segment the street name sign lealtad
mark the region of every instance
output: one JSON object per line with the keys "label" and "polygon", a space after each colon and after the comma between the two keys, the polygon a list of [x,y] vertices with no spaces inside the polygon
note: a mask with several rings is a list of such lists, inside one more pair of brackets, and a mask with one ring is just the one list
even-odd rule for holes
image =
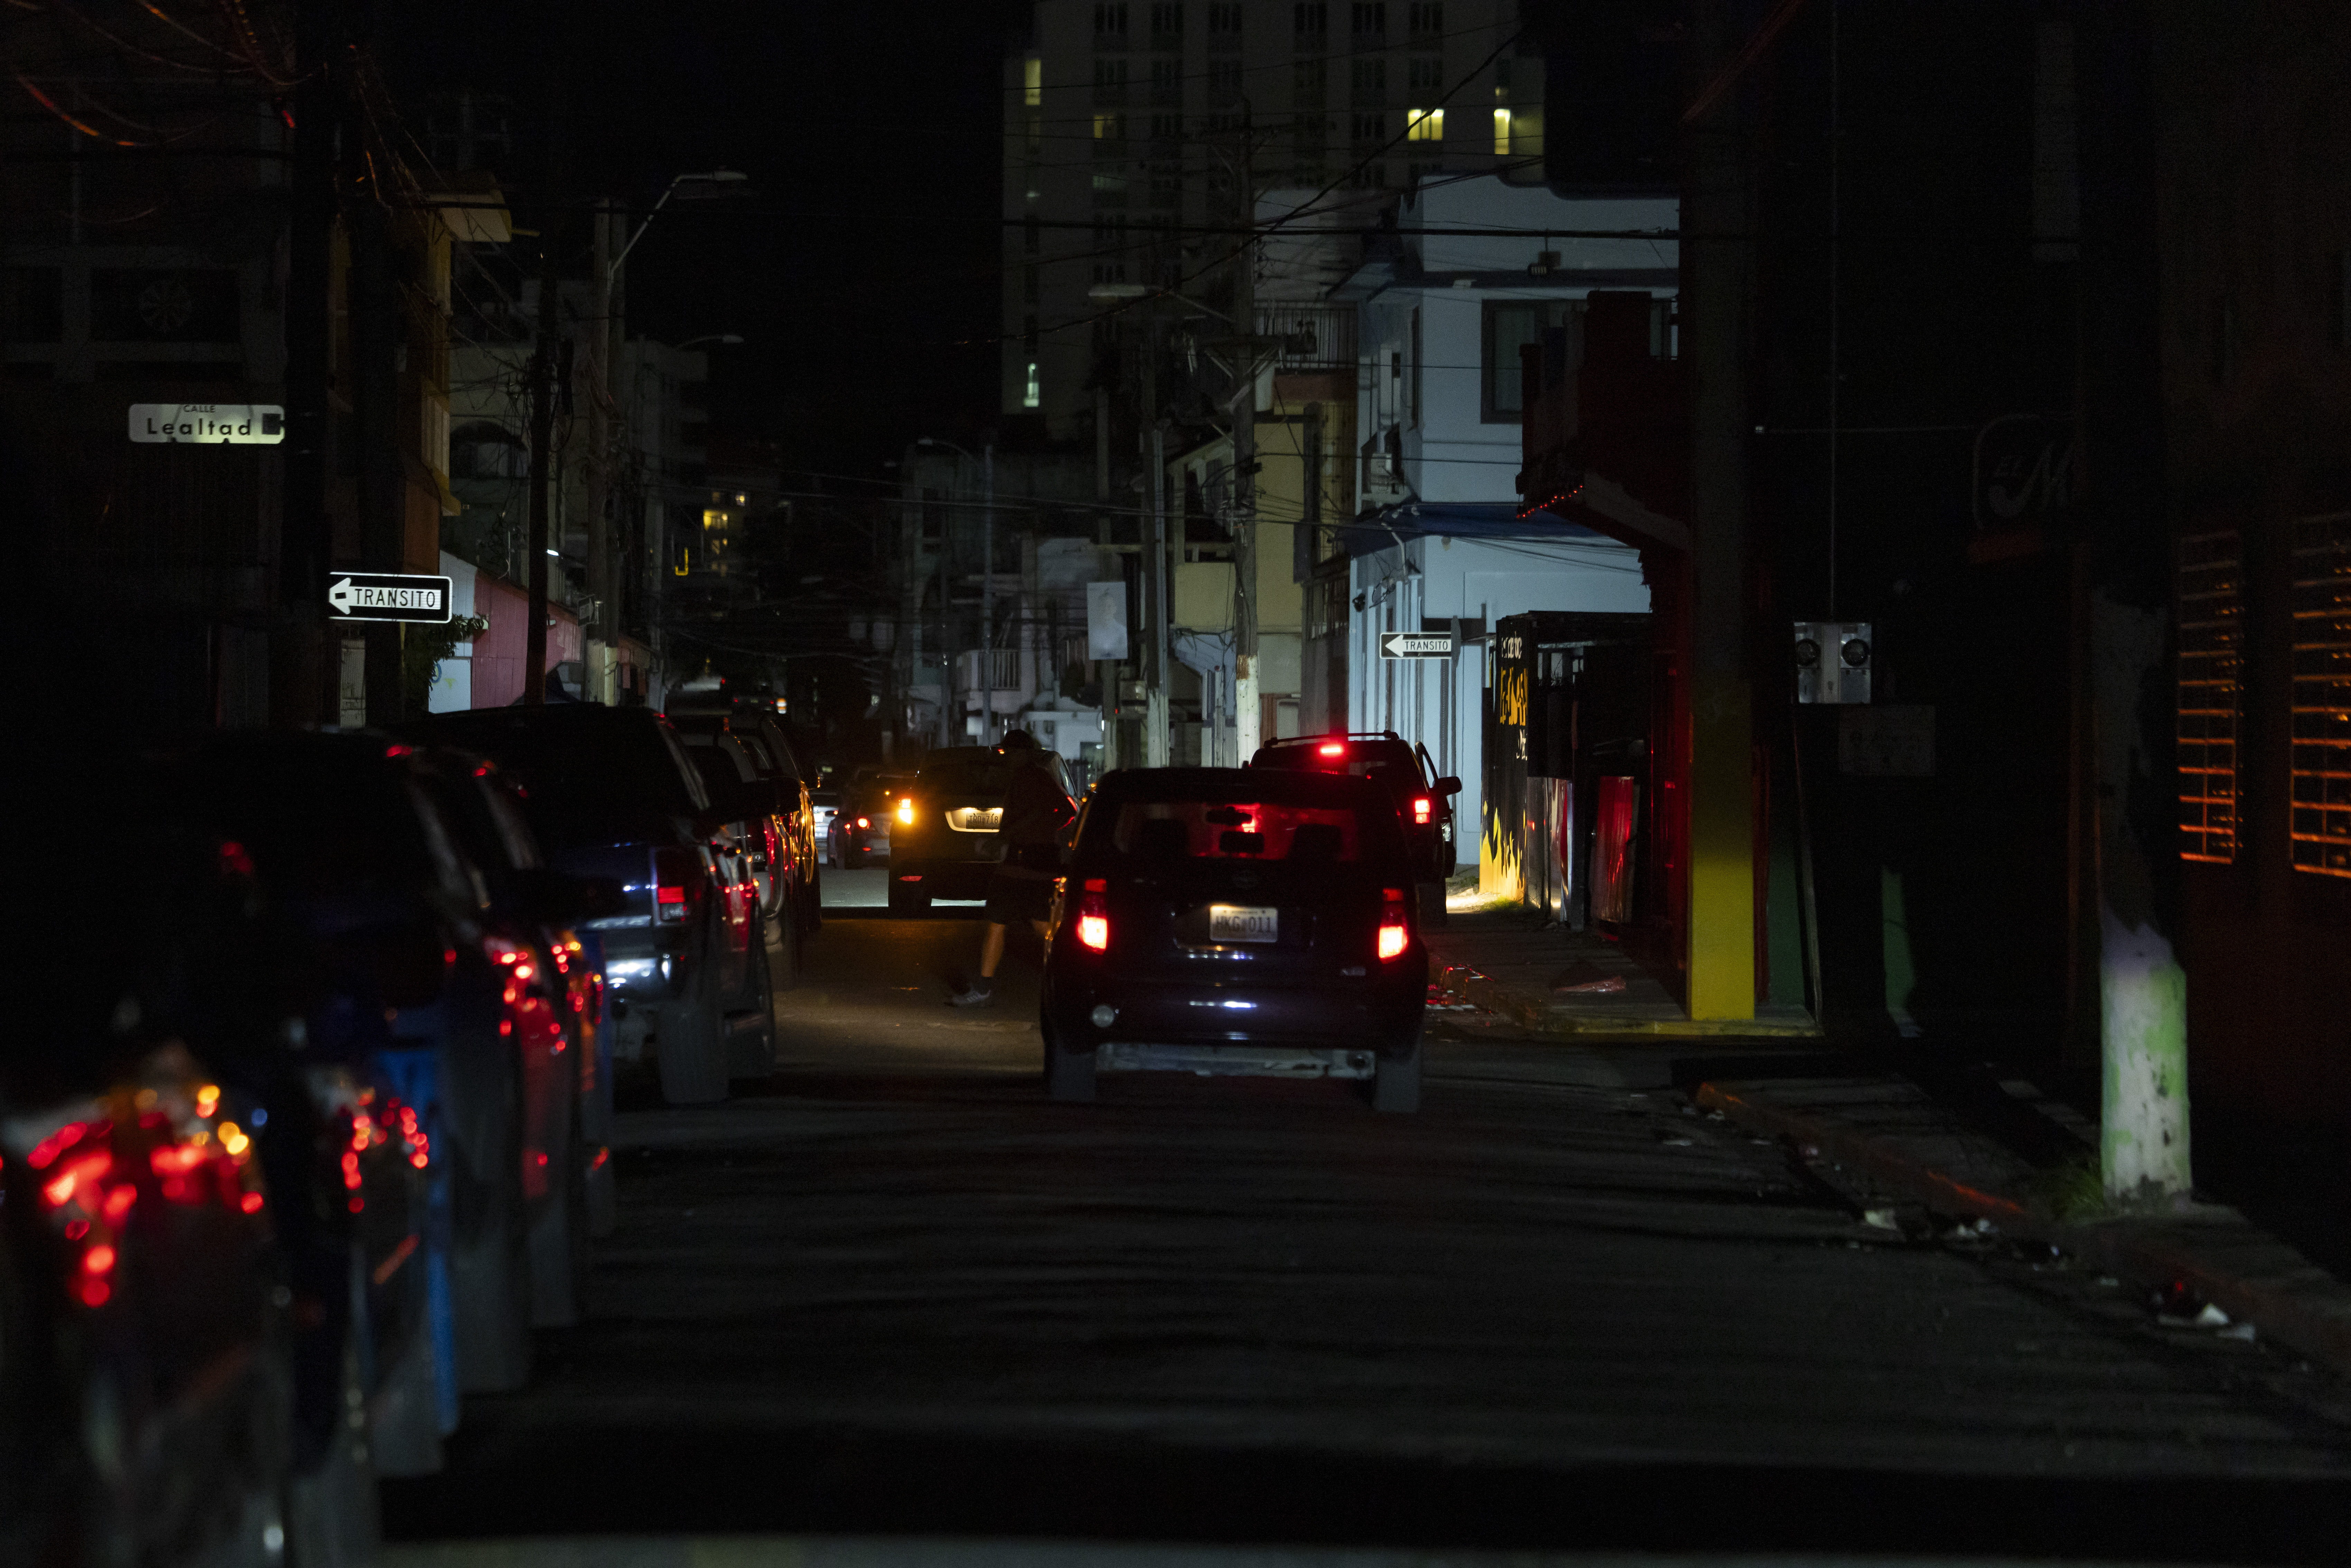
{"label": "street name sign lealtad", "polygon": [[1379,645],[1382,657],[1391,659],[1440,659],[1452,657],[1455,653],[1455,637],[1448,632],[1395,632],[1381,639]]}
{"label": "street name sign lealtad", "polygon": [[443,576],[336,573],[326,594],[332,622],[380,621],[444,623],[452,620],[452,580]]}
{"label": "street name sign lealtad", "polygon": [[132,403],[128,410],[129,438],[132,443],[250,445],[281,444],[285,437],[285,416],[281,405]]}

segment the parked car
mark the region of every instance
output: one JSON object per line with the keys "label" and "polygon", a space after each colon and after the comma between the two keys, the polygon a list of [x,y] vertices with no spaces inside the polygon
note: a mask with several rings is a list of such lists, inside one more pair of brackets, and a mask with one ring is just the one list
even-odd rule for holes
{"label": "parked car", "polygon": [[521,1061],[525,1199],[534,1206],[529,1235],[534,1325],[551,1328],[578,1322],[583,1305],[592,1212],[611,1211],[609,1042],[599,1027],[606,1012],[601,967],[575,925],[594,915],[624,910],[626,895],[611,879],[582,881],[548,868],[523,811],[520,792],[493,764],[470,753],[437,749],[419,757],[418,779],[459,838],[459,850],[483,874],[489,894],[485,924],[502,966]]}
{"label": "parked car", "polygon": [[110,852],[139,867],[139,898],[125,904],[115,880],[33,863],[49,916],[108,940],[76,940],[53,952],[0,1059],[0,1561],[58,1563],[363,1561],[374,1551],[374,1477],[437,1464],[440,1434],[426,1260],[428,1139],[421,1119],[383,1081],[388,1009],[439,986],[446,960],[438,936],[402,922],[346,927],[319,941],[312,920],[271,894],[246,844],[210,831],[204,800],[170,759],[117,757],[38,817],[66,853],[85,854],[89,826],[105,828]]}
{"label": "parked car", "polygon": [[834,864],[830,852],[830,836],[831,825],[841,805],[844,791],[839,786],[829,783],[810,789],[810,796],[813,833],[820,849],[820,859],[826,866]]}
{"label": "parked car", "polygon": [[817,859],[812,833],[813,808],[799,778],[775,758],[784,744],[779,736],[762,734],[764,716],[754,714],[743,719],[719,713],[687,713],[673,721],[716,806],[727,806],[743,827],[743,845],[751,859],[763,936],[768,939],[771,965],[779,962],[783,972],[774,979],[787,988],[795,983],[807,940],[814,930]]}
{"label": "parked car", "polygon": [[898,801],[912,789],[915,775],[861,768],[859,776],[845,793],[846,808],[834,818],[828,838],[828,862],[837,868],[847,869],[888,862],[893,851],[892,829]]}
{"label": "parked car", "polygon": [[[921,913],[935,899],[983,899],[993,868],[1003,856],[1003,843],[998,833],[1005,795],[1014,765],[995,747],[945,747],[927,754],[913,781],[896,799],[891,830],[890,909],[896,914]],[[1040,757],[1068,792],[1060,758],[1047,751]]]}
{"label": "parked car", "polygon": [[1392,731],[1322,735],[1278,740],[1260,747],[1250,761],[1251,768],[1299,769],[1370,778],[1384,787],[1394,802],[1412,852],[1417,882],[1441,882],[1455,872],[1458,852],[1453,798],[1461,791],[1458,778],[1437,775],[1425,747],[1407,741]]}
{"label": "parked car", "polygon": [[[775,810],[782,841],[776,852],[782,865],[776,877],[778,893],[794,895],[789,905],[794,931],[793,961],[797,967],[799,946],[822,924],[820,850],[810,789],[816,778],[803,764],[772,699],[728,696],[724,691],[695,691],[674,693],[665,713],[689,747],[722,727],[743,747],[761,779],[772,782],[779,798]],[[769,898],[770,919],[777,918],[777,900]]]}
{"label": "parked car", "polygon": [[444,714],[406,727],[413,737],[486,755],[524,787],[529,824],[551,866],[577,876],[611,878],[627,901],[622,912],[582,918],[579,929],[596,934],[603,946],[615,1065],[653,1061],[665,1098],[674,1103],[720,1100],[727,1094],[728,1000],[746,989],[752,947],[737,906],[749,873],[671,725],[646,709],[550,704]]}
{"label": "parked car", "polygon": [[287,1540],[287,1494],[295,1479],[289,1312],[257,1151],[241,1125],[250,1103],[231,1103],[186,1049],[141,1040],[129,1051],[101,1016],[88,1038],[52,1040],[51,1072],[12,1071],[0,1092],[0,1540],[12,1562],[242,1561],[258,1563]]}
{"label": "parked car", "polygon": [[1113,771],[1085,805],[1050,924],[1040,1008],[1046,1085],[1055,1100],[1091,1100],[1101,1071],[1370,1079],[1376,1108],[1405,1113],[1418,1109],[1427,963],[1411,890],[1416,863],[1385,789],[1374,781],[1311,770],[1176,768]]}
{"label": "parked car", "polygon": [[[528,948],[509,915],[496,908],[486,874],[464,852],[465,837],[428,768],[409,747],[377,735],[245,732],[210,737],[179,756],[178,796],[208,832],[237,844],[265,890],[324,952],[405,934],[414,947],[442,956],[432,977],[395,1006],[374,1008],[389,1036],[371,1048],[370,1066],[418,1113],[433,1150],[429,1269],[444,1278],[455,1389],[494,1393],[527,1383],[533,1357],[530,1239],[552,1202],[534,1132],[561,1120],[566,1089],[559,1076],[534,1068],[533,1053],[549,1043],[553,1014],[528,977],[517,981]],[[454,1391],[444,1388],[444,1428],[455,1426]],[[366,1004],[348,985],[336,993]],[[351,1024],[365,1042],[369,1022]]]}

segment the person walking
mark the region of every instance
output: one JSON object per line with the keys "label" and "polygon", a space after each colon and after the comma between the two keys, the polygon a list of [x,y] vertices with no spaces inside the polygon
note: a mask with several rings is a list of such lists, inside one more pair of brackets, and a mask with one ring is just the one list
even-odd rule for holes
{"label": "person walking", "polygon": [[977,1007],[992,1001],[994,977],[1004,954],[1008,926],[1017,920],[1027,920],[1041,940],[1045,934],[1053,883],[1059,873],[1061,831],[1076,817],[1077,809],[1056,779],[1034,737],[1023,729],[1008,731],[998,747],[1011,768],[998,831],[1005,842],[1005,853],[990,877],[984,912],[985,925],[978,976],[949,998],[950,1007]]}

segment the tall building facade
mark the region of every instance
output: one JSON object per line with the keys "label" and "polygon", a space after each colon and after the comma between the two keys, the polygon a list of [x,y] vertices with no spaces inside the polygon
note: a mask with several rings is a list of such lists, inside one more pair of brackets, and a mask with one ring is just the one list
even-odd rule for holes
{"label": "tall building facade", "polygon": [[1395,194],[1428,177],[1458,172],[1541,182],[1543,58],[1520,21],[1518,0],[1035,0],[1028,37],[1004,61],[1001,410],[1040,416],[1054,437],[1081,436],[1090,425],[1101,354],[1097,324],[1119,307],[1088,296],[1101,285],[1179,288],[1213,310],[1229,302],[1229,262],[1262,191],[1362,192],[1366,225]]}

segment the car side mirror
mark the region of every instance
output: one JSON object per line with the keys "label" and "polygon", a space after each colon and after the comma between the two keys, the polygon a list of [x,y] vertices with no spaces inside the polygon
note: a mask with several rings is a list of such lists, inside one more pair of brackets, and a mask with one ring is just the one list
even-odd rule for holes
{"label": "car side mirror", "polygon": [[1442,795],[1450,796],[1459,793],[1463,788],[1461,779],[1454,776],[1445,776],[1437,779],[1433,787],[1435,792]]}

